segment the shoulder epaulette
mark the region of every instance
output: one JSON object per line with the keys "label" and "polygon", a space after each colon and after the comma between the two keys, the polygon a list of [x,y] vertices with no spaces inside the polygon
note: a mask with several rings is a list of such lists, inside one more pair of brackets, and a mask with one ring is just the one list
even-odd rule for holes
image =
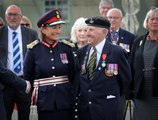
{"label": "shoulder epaulette", "polygon": [[36,40],[27,45],[27,48],[33,49],[32,48],[39,43],[39,40]]}
{"label": "shoulder epaulette", "polygon": [[65,44],[70,46],[71,47],[75,47],[75,43],[72,42],[67,40],[61,40],[61,42]]}

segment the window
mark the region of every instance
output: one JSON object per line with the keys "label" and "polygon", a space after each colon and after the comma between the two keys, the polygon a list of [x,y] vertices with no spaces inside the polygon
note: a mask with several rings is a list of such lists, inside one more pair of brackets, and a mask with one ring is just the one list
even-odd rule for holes
{"label": "window", "polygon": [[58,8],[61,12],[62,19],[67,22],[68,22],[70,17],[69,6],[69,0],[45,0],[45,12],[46,12],[54,8]]}

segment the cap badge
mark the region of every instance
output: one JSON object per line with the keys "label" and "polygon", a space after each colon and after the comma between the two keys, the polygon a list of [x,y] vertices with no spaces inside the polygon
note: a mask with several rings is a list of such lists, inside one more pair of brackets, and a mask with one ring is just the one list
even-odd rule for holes
{"label": "cap badge", "polygon": [[56,17],[59,18],[60,18],[59,12],[57,10],[56,13],[57,14]]}
{"label": "cap badge", "polygon": [[94,22],[91,17],[91,20],[89,21],[92,25]]}

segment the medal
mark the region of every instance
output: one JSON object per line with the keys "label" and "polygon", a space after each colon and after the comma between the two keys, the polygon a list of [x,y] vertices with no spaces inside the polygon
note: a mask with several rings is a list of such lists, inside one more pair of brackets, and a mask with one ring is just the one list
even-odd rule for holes
{"label": "medal", "polygon": [[111,64],[107,64],[107,69],[105,69],[105,75],[108,77],[112,77],[114,74],[114,67],[113,66],[115,65]]}
{"label": "medal", "polygon": [[101,67],[105,67],[106,66],[106,62],[107,54],[102,54],[102,58],[103,60],[101,65],[103,66]]}
{"label": "medal", "polygon": [[61,53],[60,55],[61,61],[63,64],[68,64],[67,54],[65,53]]}
{"label": "medal", "polygon": [[114,75],[117,75],[118,73],[118,64],[114,64]]}
{"label": "medal", "polygon": [[102,67],[105,67],[106,65],[105,61],[103,62],[102,63]]}
{"label": "medal", "polygon": [[105,70],[105,75],[108,77],[112,77],[114,73],[113,71],[109,70]]}
{"label": "medal", "polygon": [[117,75],[118,73],[118,71],[114,71],[114,75]]}

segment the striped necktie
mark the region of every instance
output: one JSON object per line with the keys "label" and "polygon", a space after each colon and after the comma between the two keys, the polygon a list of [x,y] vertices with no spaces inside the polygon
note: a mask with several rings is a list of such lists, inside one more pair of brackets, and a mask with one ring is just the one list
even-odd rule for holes
{"label": "striped necktie", "polygon": [[14,30],[12,39],[13,41],[13,68],[14,72],[18,74],[21,70],[22,69],[21,66],[21,62],[20,49],[18,37],[17,32],[16,33]]}
{"label": "striped necktie", "polygon": [[118,38],[119,38],[118,33],[119,32],[111,32],[112,43],[117,44]]}
{"label": "striped necktie", "polygon": [[94,50],[90,57],[89,64],[88,65],[89,79],[92,80],[93,79],[94,71],[96,67],[97,53],[97,51],[95,47],[93,47],[93,51]]}

